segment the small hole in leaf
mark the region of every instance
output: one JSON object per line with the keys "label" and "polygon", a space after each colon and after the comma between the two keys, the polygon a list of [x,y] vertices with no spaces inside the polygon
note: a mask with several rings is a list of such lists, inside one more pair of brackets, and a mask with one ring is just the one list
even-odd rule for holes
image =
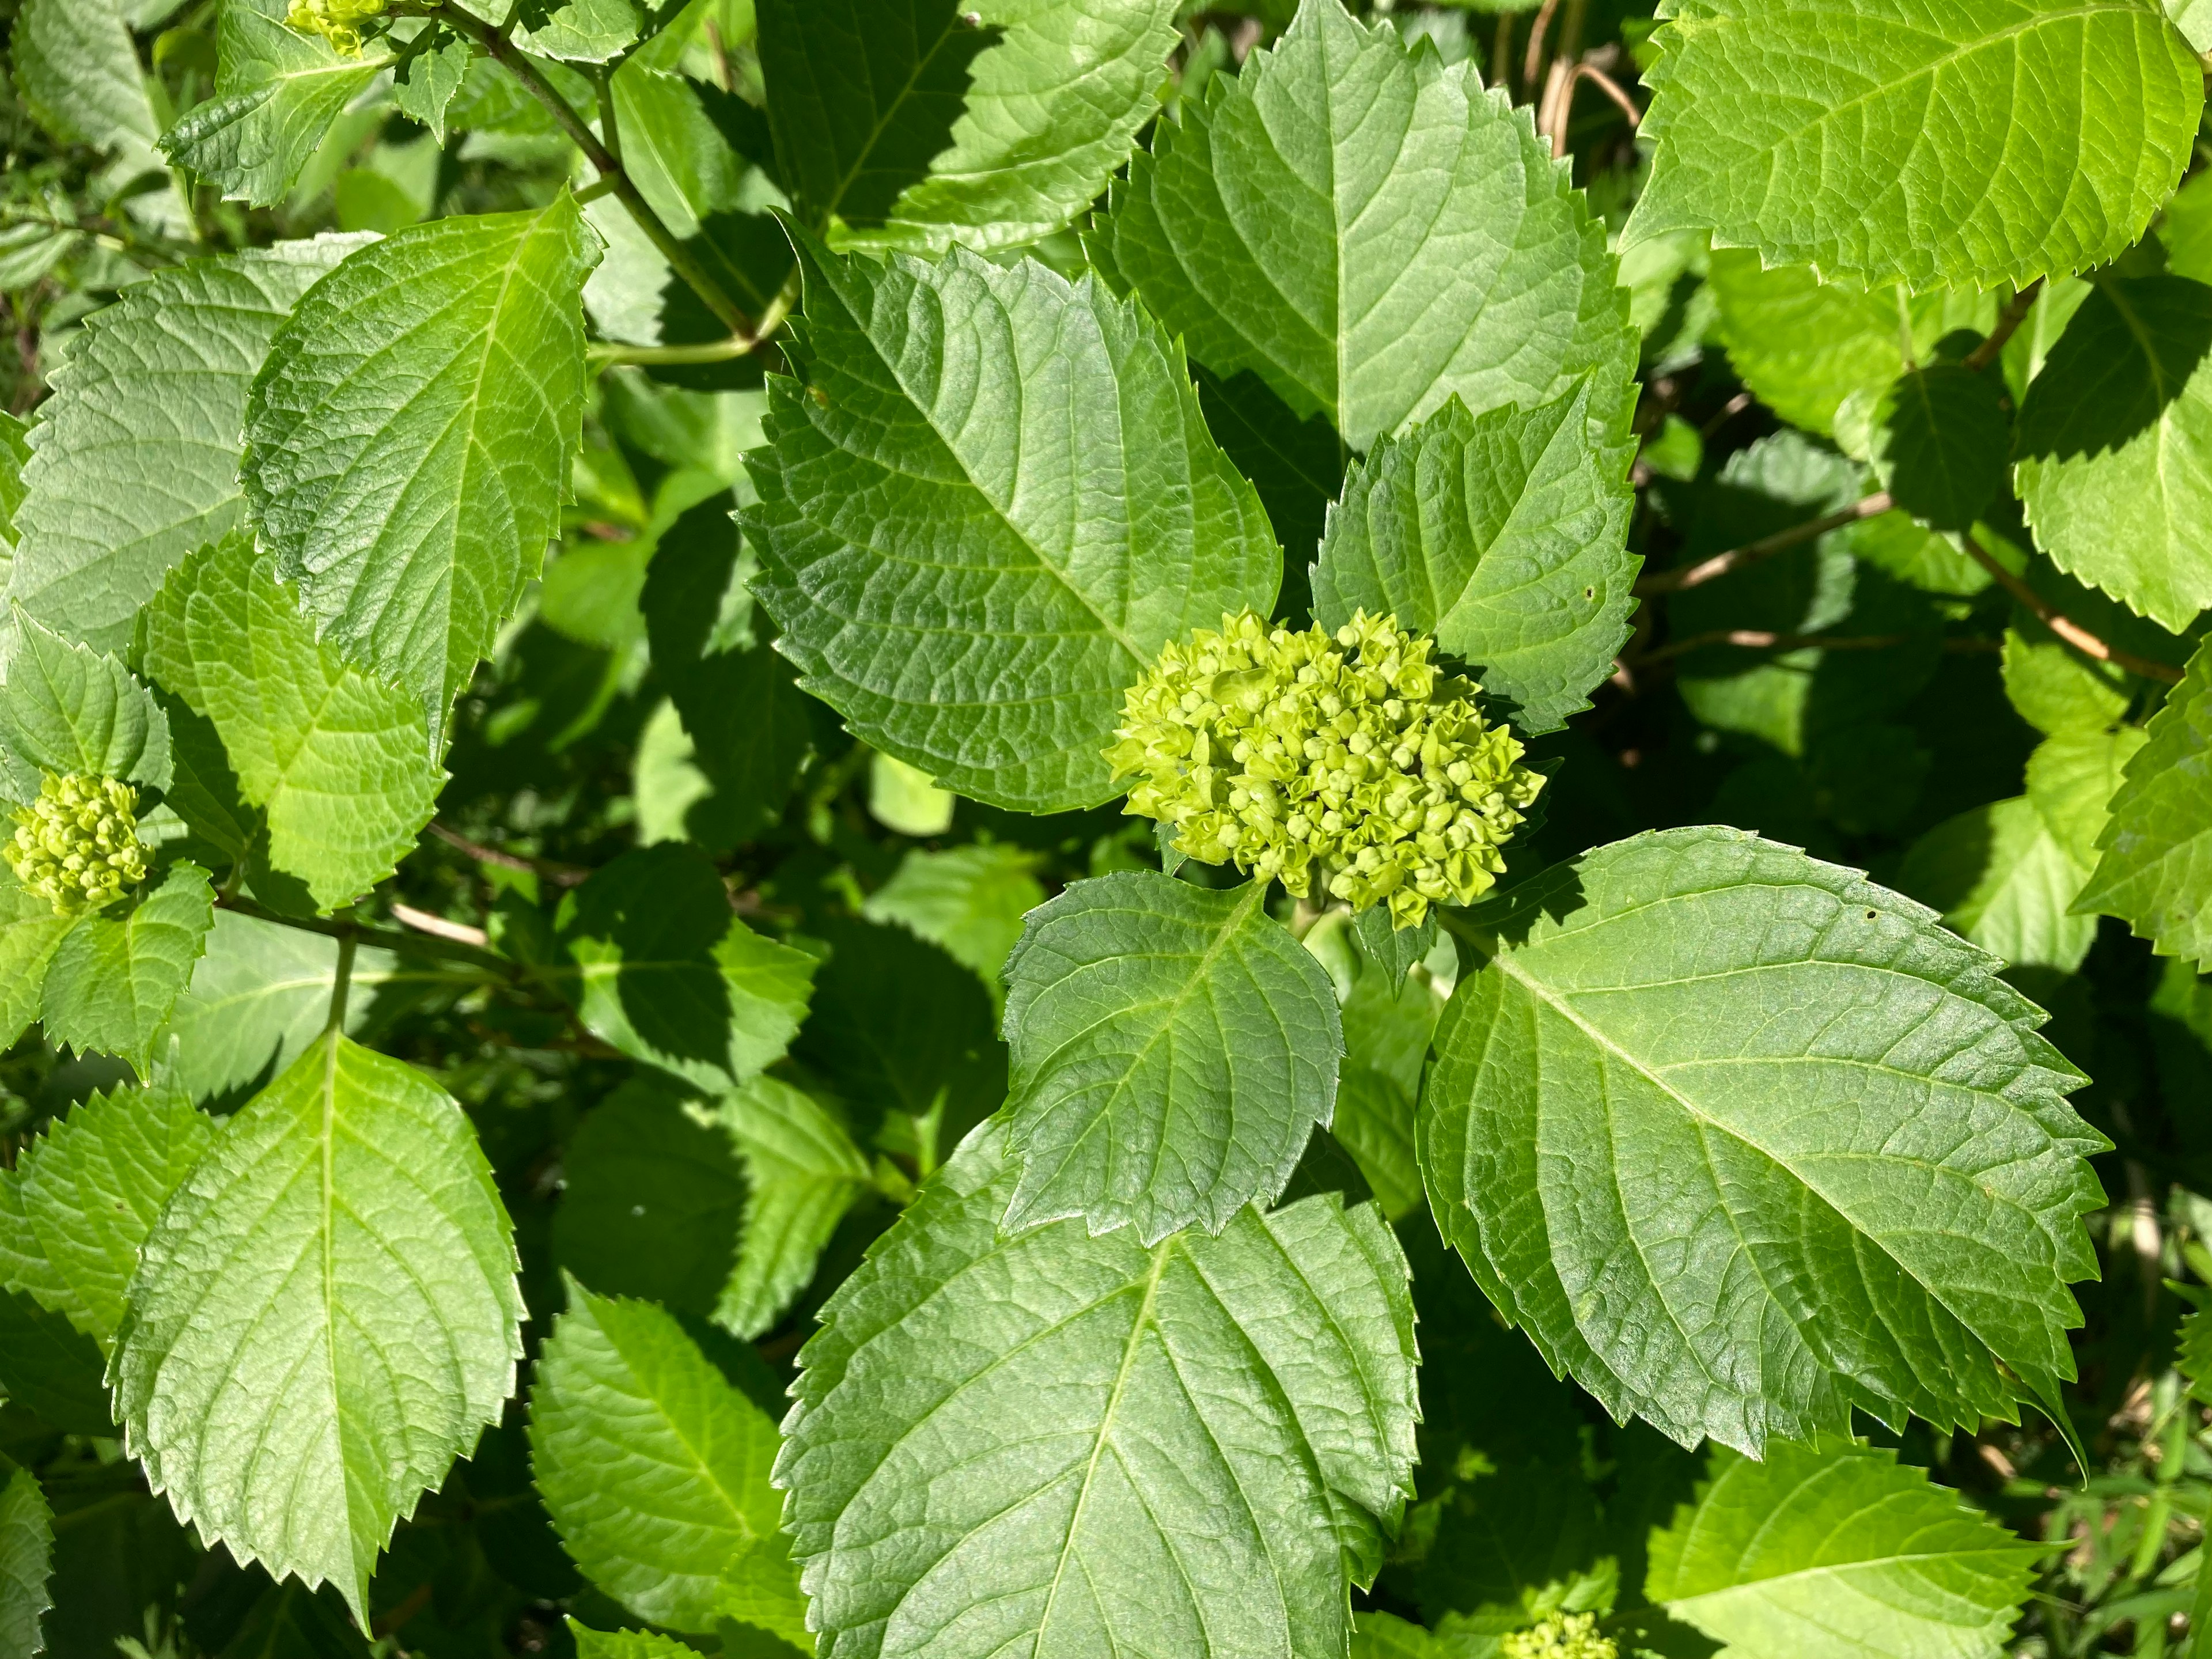
{"label": "small hole in leaf", "polygon": [[1866,919],[1871,921],[1878,919],[1878,911],[1875,909],[1869,909],[1866,913]]}
{"label": "small hole in leaf", "polygon": [[1585,599],[1594,599],[1595,595],[1595,590],[1594,586],[1585,587]]}

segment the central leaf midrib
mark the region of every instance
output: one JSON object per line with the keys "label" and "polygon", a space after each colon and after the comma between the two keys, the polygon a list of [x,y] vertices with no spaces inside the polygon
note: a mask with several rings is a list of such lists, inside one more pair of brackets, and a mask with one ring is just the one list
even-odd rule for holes
{"label": "central leaf midrib", "polygon": [[1980,1340],[1984,1340],[1976,1323],[1951,1306],[1947,1297],[1892,1252],[1887,1243],[1859,1224],[1786,1160],[1726,1123],[1715,1119],[1650,1067],[1646,1063],[1585,1019],[1571,1005],[1518,965],[1512,951],[1502,951],[1492,958],[1507,975],[1579,1030],[1593,1044],[1615,1058],[1675,1104],[1695,1125],[1720,1133],[1758,1153],[1835,1213],[1850,1229],[1854,1237],[1865,1238],[1896,1265],[1899,1270]]}
{"label": "central leaf midrib", "polygon": [[[1048,556],[1034,536],[1012,516],[1010,506],[999,501],[977,479],[966,459],[862,319],[861,310],[830,271],[819,266],[871,355],[896,386],[908,409],[933,437],[964,483],[1030,555],[1039,569],[1049,576],[1098,623],[1101,630],[1140,665],[1154,654],[1109,618],[1098,604]],[[994,310],[1012,326],[1012,318],[999,293],[986,276],[982,280]],[[842,454],[851,455],[855,452],[832,439],[833,447]],[[1024,389],[1018,365],[1014,367],[1014,382],[1018,393]],[[879,458],[867,457],[873,465],[896,471]],[[1118,365],[1114,375],[1117,393],[1121,390]],[[940,364],[947,354],[942,348],[938,354]]]}

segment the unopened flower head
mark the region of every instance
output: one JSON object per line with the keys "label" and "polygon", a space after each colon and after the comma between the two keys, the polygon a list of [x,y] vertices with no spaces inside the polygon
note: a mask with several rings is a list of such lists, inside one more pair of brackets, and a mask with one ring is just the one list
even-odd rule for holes
{"label": "unopened flower head", "polygon": [[1,851],[22,886],[48,901],[58,915],[73,915],[105,907],[145,878],[145,850],[137,836],[135,790],[125,782],[100,776],[45,775],[38,800],[13,812],[15,832]]}
{"label": "unopened flower head", "polygon": [[290,0],[285,21],[297,31],[322,34],[340,52],[358,53],[362,42],[358,23],[383,14],[386,0]]}
{"label": "unopened flower head", "polygon": [[1589,1613],[1552,1614],[1531,1628],[1505,1635],[1500,1644],[1501,1659],[1619,1659],[1616,1642],[1597,1632],[1595,1614]]}
{"label": "unopened flower head", "polygon": [[1417,926],[1432,902],[1468,902],[1490,888],[1504,868],[1502,851],[1544,781],[1521,763],[1524,748],[1504,725],[1487,722],[1474,700],[1480,687],[1443,672],[1430,659],[1433,641],[1362,612],[1339,630],[1273,628],[1249,611],[1166,647],[1146,677],[1127,692],[1117,742],[1105,752],[1117,779],[1136,777],[1126,810],[1176,826],[1176,848],[1201,862],[1233,864],[1307,899],[1341,898],[1356,910],[1387,903],[1396,927]]}

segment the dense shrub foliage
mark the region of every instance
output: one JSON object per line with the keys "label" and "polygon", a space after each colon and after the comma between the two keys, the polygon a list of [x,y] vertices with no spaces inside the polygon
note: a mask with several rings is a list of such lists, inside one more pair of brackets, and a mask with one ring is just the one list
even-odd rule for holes
{"label": "dense shrub foliage", "polygon": [[1975,1659],[2212,1654],[2212,184],[2198,0],[8,0],[0,241],[0,1657],[1101,1659]]}

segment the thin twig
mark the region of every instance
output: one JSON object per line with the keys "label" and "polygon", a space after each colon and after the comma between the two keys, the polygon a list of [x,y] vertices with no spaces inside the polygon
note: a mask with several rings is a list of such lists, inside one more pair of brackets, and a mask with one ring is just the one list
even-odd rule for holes
{"label": "thin twig", "polygon": [[216,907],[252,918],[344,941],[347,938],[398,953],[460,962],[504,979],[514,979],[520,970],[518,964],[489,951],[440,939],[343,920],[288,915],[237,896],[218,896]]}
{"label": "thin twig", "polygon": [[1535,85],[1544,68],[1544,47],[1547,32],[1557,9],[1559,0],[1544,0],[1534,21],[1523,64],[1522,89],[1524,94]]}
{"label": "thin twig", "polygon": [[[487,23],[451,0],[427,0],[421,5],[393,7],[393,15],[436,17],[484,49],[493,60],[511,73],[543,104],[680,278],[684,280],[732,334],[760,340],[764,335],[652,209],[611,150],[501,28]],[[602,110],[602,121],[612,125],[611,99]]]}
{"label": "thin twig", "polygon": [[722,340],[696,344],[665,346],[637,346],[617,343],[595,343],[587,348],[587,356],[593,362],[609,364],[656,365],[708,364],[729,361],[751,353],[779,328],[797,301],[799,276],[795,268],[782,289],[770,301],[752,329]]}
{"label": "thin twig", "polygon": [[434,820],[428,827],[431,834],[477,861],[521,872],[531,873],[564,886],[580,884],[592,872],[583,867],[527,857],[490,847],[474,841],[441,822]]}
{"label": "thin twig", "polygon": [[358,940],[357,933],[349,928],[339,936],[338,952],[333,975],[326,1030],[343,1034],[348,999]]}
{"label": "thin twig", "polygon": [[2014,598],[2057,636],[2094,659],[2111,662],[2133,674],[2168,684],[2179,684],[2185,677],[2182,670],[2142,657],[2110,645],[2059,611],[2021,578],[2007,568],[1982,547],[1970,532],[1960,537],[1964,550]]}
{"label": "thin twig", "polygon": [[390,907],[393,919],[407,927],[421,933],[478,948],[487,948],[489,943],[487,933],[482,928],[453,921],[395,901]]}
{"label": "thin twig", "polygon": [[1755,650],[1791,651],[1812,648],[1828,650],[1872,650],[1890,648],[1910,641],[1910,635],[1852,635],[1782,633],[1765,630],[1738,629],[1709,630],[1668,641],[1632,659],[1623,659],[1623,665],[1632,670],[1711,647],[1724,646]]}
{"label": "thin twig", "polygon": [[[1596,84],[1623,112],[1630,127],[1635,129],[1640,125],[1641,113],[1630,95],[1609,76],[1585,59],[1576,65],[1573,73],[1575,80],[1589,80]],[[1567,96],[1572,96],[1571,87]],[[1561,122],[1563,131],[1566,123]]]}
{"label": "thin twig", "polygon": [[2040,276],[2016,292],[2000,313],[1992,331],[1960,362],[1962,367],[1978,372],[1995,361],[2034,305],[2044,285]]}
{"label": "thin twig", "polygon": [[1700,440],[1710,440],[1723,425],[1748,407],[1756,400],[1749,391],[1741,391],[1731,397],[1718,411],[1699,428]]}
{"label": "thin twig", "polygon": [[1848,525],[1889,511],[1893,504],[1888,494],[1878,491],[1843,509],[1717,555],[1692,566],[1656,573],[1639,580],[1633,591],[1642,596],[1668,593],[1695,586]]}

